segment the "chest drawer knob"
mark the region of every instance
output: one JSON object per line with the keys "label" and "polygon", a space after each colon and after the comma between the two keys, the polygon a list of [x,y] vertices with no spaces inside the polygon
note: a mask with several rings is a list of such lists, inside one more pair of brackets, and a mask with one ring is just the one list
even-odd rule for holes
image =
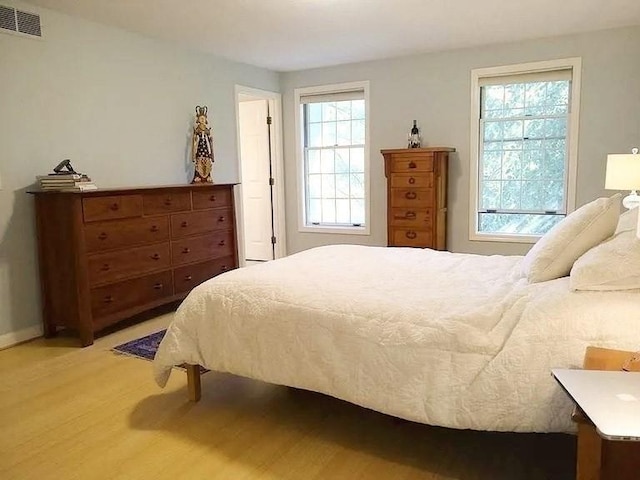
{"label": "chest drawer knob", "polygon": [[215,202],[216,200],[216,195],[211,195],[209,198],[209,199],[211,202]]}
{"label": "chest drawer knob", "polygon": [[416,212],[412,211],[407,211],[405,215],[405,218],[408,219],[415,219],[417,215],[416,216]]}
{"label": "chest drawer knob", "polygon": [[414,177],[410,177],[408,181],[409,184],[415,184],[415,180],[416,181]]}
{"label": "chest drawer knob", "polygon": [[184,228],[188,227],[188,223],[187,221],[183,221],[182,223],[181,221],[181,227]]}
{"label": "chest drawer knob", "polygon": [[223,264],[220,268],[221,271],[223,272],[228,270],[228,266],[224,265]]}
{"label": "chest drawer knob", "polygon": [[152,225],[150,229],[151,232],[157,232],[159,231],[159,227],[156,225]]}
{"label": "chest drawer knob", "polygon": [[405,198],[411,200],[413,200],[417,198],[417,193],[412,191],[411,191],[405,193]]}
{"label": "chest drawer knob", "polygon": [[407,231],[406,234],[405,234],[408,239],[414,239],[418,236],[417,235],[415,231]]}
{"label": "chest drawer knob", "polygon": [[183,248],[182,252],[183,254],[187,254],[190,253],[190,248],[186,247],[184,248]]}
{"label": "chest drawer knob", "polygon": [[161,258],[159,254],[157,253],[156,253],[152,255],[151,256],[150,258],[154,260],[159,260]]}
{"label": "chest drawer knob", "polygon": [[413,161],[410,161],[408,165],[408,168],[413,169],[417,168],[417,164]]}
{"label": "chest drawer knob", "polygon": [[105,263],[105,265],[104,263],[101,269],[102,271],[106,271],[110,270],[110,265]]}
{"label": "chest drawer knob", "polygon": [[219,218],[218,216],[218,222],[224,222],[226,220],[224,216],[220,216]]}
{"label": "chest drawer knob", "polygon": [[184,278],[185,281],[190,281],[192,280],[192,276],[190,275],[186,275]]}
{"label": "chest drawer knob", "polygon": [[118,211],[119,209],[119,204],[117,203],[112,203],[109,208],[113,211]]}
{"label": "chest drawer knob", "polygon": [[169,197],[164,200],[164,205],[167,206],[171,206],[172,204],[172,199]]}
{"label": "chest drawer knob", "polygon": [[112,303],[114,300],[113,296],[109,295],[108,295],[103,298],[104,303]]}
{"label": "chest drawer knob", "polygon": [[220,240],[218,243],[219,246],[224,246],[225,244],[225,240]]}
{"label": "chest drawer knob", "polygon": [[161,283],[157,283],[153,285],[153,288],[156,290],[161,290],[163,288],[163,284]]}
{"label": "chest drawer knob", "polygon": [[108,237],[107,233],[103,232],[98,235],[98,239],[102,240],[106,240]]}

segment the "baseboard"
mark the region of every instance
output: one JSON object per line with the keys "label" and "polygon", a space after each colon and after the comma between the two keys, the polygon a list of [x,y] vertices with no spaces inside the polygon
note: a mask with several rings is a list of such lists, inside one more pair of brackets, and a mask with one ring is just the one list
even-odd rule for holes
{"label": "baseboard", "polygon": [[8,333],[0,336],[0,350],[7,348],[32,339],[39,337],[43,335],[43,330],[41,326],[34,326],[17,331]]}

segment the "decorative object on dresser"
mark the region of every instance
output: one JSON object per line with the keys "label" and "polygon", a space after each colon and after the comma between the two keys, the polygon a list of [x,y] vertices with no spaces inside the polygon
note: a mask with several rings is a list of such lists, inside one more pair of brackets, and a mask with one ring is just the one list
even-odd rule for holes
{"label": "decorative object on dresser", "polygon": [[421,141],[420,132],[417,126],[417,121],[413,119],[413,125],[408,136],[408,148],[421,148]]}
{"label": "decorative object on dresser", "polygon": [[440,250],[446,250],[447,175],[448,155],[456,149],[447,147],[430,147],[428,148],[393,149],[381,150],[385,163],[385,174],[388,180],[387,193],[387,226],[389,246],[401,246],[424,247]]}
{"label": "decorative object on dresser", "polygon": [[212,183],[212,168],[214,159],[213,152],[213,143],[211,135],[211,129],[209,125],[207,115],[208,107],[204,106],[197,106],[195,110],[196,114],[192,144],[192,155],[194,166],[194,175],[192,183]]}
{"label": "decorative object on dresser", "polygon": [[195,185],[146,187],[77,192],[34,191],[39,251],[44,330],[46,337],[54,336],[58,327],[67,327],[78,332],[83,347],[93,343],[94,333],[131,316],[161,305],[183,299],[194,286],[218,274],[238,266],[234,209],[233,184],[201,184]]}

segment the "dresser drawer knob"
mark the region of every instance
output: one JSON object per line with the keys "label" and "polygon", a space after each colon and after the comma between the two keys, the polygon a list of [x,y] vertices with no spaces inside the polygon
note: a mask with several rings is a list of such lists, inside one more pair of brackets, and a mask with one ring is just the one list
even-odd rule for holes
{"label": "dresser drawer knob", "polygon": [[417,235],[415,231],[407,231],[406,234],[405,234],[408,239],[414,239],[418,236]]}
{"label": "dresser drawer knob", "polygon": [[112,204],[111,204],[109,208],[111,209],[109,210],[115,211],[119,210],[119,205],[118,203],[114,203]]}
{"label": "dresser drawer knob", "polygon": [[171,206],[172,204],[172,199],[170,198],[166,198],[164,201],[164,205],[167,206]]}
{"label": "dresser drawer knob", "polygon": [[183,221],[182,223],[181,221],[181,227],[184,228],[188,227],[188,223],[187,221]]}
{"label": "dresser drawer knob", "polygon": [[159,231],[159,227],[156,225],[152,225],[150,229],[151,232],[157,232]]}
{"label": "dresser drawer knob", "polygon": [[226,265],[222,265],[220,269],[222,272],[223,270],[223,272],[228,270],[228,267]]}
{"label": "dresser drawer knob", "polygon": [[416,212],[412,211],[407,211],[405,215],[405,218],[409,220],[414,219],[417,217]]}
{"label": "dresser drawer knob", "polygon": [[108,264],[103,264],[102,269],[102,271],[106,271],[110,270],[110,265]]}
{"label": "dresser drawer knob", "polygon": [[410,177],[408,181],[409,184],[415,184],[415,180],[416,181],[414,177]]}
{"label": "dresser drawer knob", "polygon": [[219,246],[224,246],[225,244],[225,240],[220,240],[218,243]]}
{"label": "dresser drawer knob", "polygon": [[157,253],[156,253],[152,255],[151,256],[150,258],[154,260],[158,260],[162,257]]}
{"label": "dresser drawer knob", "polygon": [[410,161],[408,165],[408,168],[413,169],[417,168],[417,164],[413,161]]}
{"label": "dresser drawer knob", "polygon": [[114,300],[113,296],[109,295],[108,295],[103,298],[104,303],[112,303]]}
{"label": "dresser drawer knob", "polygon": [[153,287],[155,290],[159,290],[163,288],[163,284],[161,283],[157,283],[153,285]]}
{"label": "dresser drawer knob", "polygon": [[107,233],[103,232],[98,235],[98,239],[102,240],[106,240],[108,237]]}
{"label": "dresser drawer knob", "polygon": [[190,281],[192,280],[192,276],[190,275],[186,275],[184,278],[185,281]]}
{"label": "dresser drawer knob", "polygon": [[417,198],[417,193],[413,191],[410,191],[405,193],[405,198],[411,200],[413,200]]}
{"label": "dresser drawer knob", "polygon": [[218,219],[218,222],[224,222],[226,220],[224,216],[220,216]]}
{"label": "dresser drawer knob", "polygon": [[209,199],[211,202],[215,202],[216,200],[216,195],[211,195],[209,198]]}
{"label": "dresser drawer knob", "polygon": [[184,248],[183,248],[182,252],[183,254],[187,254],[190,253],[190,248],[186,247]]}

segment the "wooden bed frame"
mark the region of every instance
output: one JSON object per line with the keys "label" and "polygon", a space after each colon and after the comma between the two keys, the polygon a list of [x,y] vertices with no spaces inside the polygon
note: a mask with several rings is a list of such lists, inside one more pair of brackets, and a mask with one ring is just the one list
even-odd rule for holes
{"label": "wooden bed frame", "polygon": [[201,389],[200,366],[198,365],[186,364],[187,378],[188,397],[190,401],[194,402],[198,402],[201,397]]}

